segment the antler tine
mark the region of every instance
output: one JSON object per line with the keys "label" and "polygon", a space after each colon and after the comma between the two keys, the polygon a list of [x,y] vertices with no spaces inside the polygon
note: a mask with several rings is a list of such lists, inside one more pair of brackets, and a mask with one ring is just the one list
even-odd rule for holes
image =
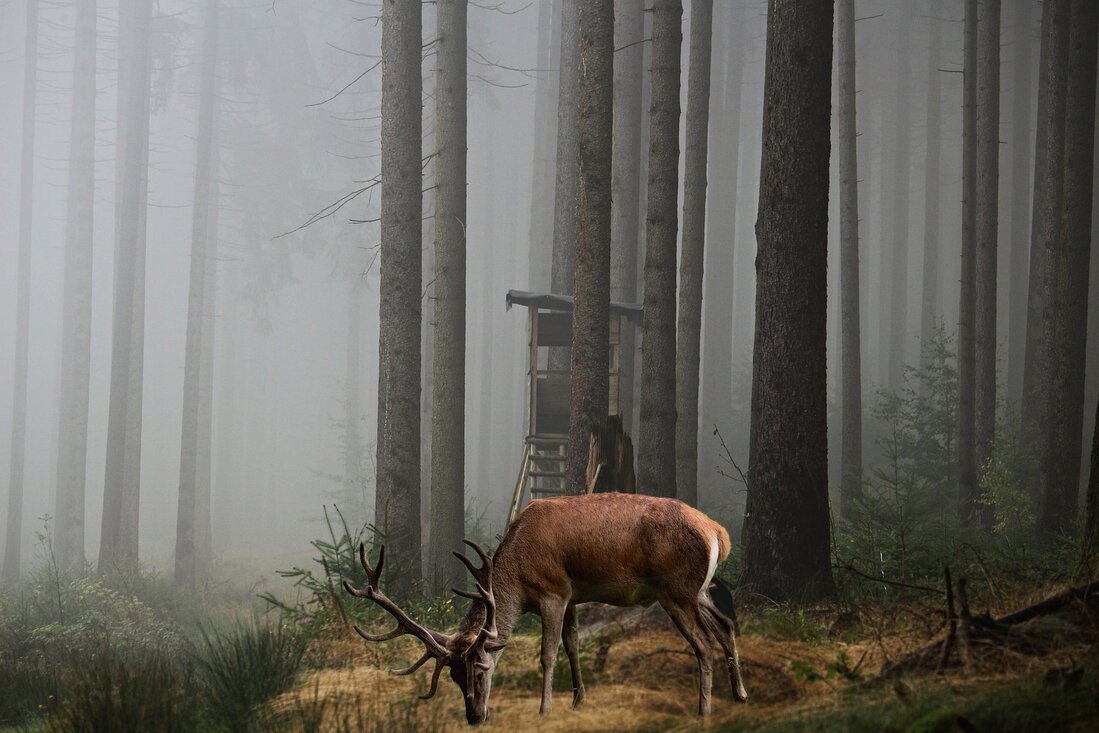
{"label": "antler tine", "polygon": [[495,640],[498,635],[495,622],[496,610],[496,604],[492,588],[492,573],[493,565],[491,556],[477,543],[468,539],[463,539],[463,543],[472,548],[480,558],[482,563],[480,567],[475,566],[471,560],[462,553],[458,552],[453,553],[466,567],[474,578],[477,592],[475,593],[454,588],[453,592],[460,596],[484,603],[486,610],[486,617],[478,637],[478,643],[482,643],[487,640]]}
{"label": "antler tine", "polygon": [[492,565],[492,560],[490,555],[477,543],[467,538],[463,538],[463,543],[474,549],[480,558],[485,568],[491,569]]}
{"label": "antler tine", "polygon": [[371,642],[379,642],[391,640],[407,633],[399,626],[394,630],[384,634],[373,635],[365,633],[356,625],[352,628],[364,639]]}
{"label": "antler tine", "polygon": [[419,695],[418,698],[422,700],[426,700],[431,698],[436,694],[439,678],[444,666],[443,662],[437,659],[435,668],[432,675],[429,691],[423,695]]}
{"label": "antler tine", "polygon": [[426,651],[415,663],[405,668],[390,670],[392,674],[400,676],[406,676],[412,674],[420,668],[424,663],[433,658],[430,651]]}
{"label": "antler tine", "polygon": [[381,574],[384,565],[386,548],[383,544],[380,549],[378,562],[376,566],[373,570],[367,562],[366,555],[365,543],[360,543],[359,550],[359,556],[361,564],[367,574],[369,587],[378,588]]}

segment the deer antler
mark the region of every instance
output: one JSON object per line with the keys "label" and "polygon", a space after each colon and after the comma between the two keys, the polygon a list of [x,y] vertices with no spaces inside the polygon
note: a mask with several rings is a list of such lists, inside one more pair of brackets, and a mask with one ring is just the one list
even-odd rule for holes
{"label": "deer antler", "polygon": [[356,589],[347,580],[343,582],[344,587],[352,596],[372,600],[397,620],[397,627],[392,631],[382,634],[374,635],[363,632],[356,624],[353,629],[364,639],[371,642],[387,641],[403,635],[413,636],[421,641],[425,647],[425,653],[415,663],[405,668],[390,671],[397,675],[409,675],[414,673],[430,659],[434,658],[436,662],[429,691],[420,699],[428,699],[435,694],[440,673],[451,655],[446,646],[449,637],[414,622],[400,607],[379,590],[379,583],[385,559],[385,546],[381,547],[377,564],[373,569],[367,562],[365,544],[360,543],[359,558],[368,578],[368,584],[365,590]]}
{"label": "deer antler", "polygon": [[482,602],[486,608],[486,617],[477,639],[470,648],[471,651],[481,645],[488,647],[489,643],[494,643],[489,651],[502,648],[504,644],[497,644],[498,632],[496,625],[496,604],[492,589],[492,559],[481,546],[469,539],[463,539],[463,543],[469,546],[478,554],[482,564],[478,567],[462,553],[458,552],[453,553],[467,568],[475,580],[476,593],[455,588],[453,592],[463,597]]}

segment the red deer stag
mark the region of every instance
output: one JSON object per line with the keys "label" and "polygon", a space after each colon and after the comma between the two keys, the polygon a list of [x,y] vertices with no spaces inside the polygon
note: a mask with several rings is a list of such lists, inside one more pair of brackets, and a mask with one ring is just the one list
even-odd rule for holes
{"label": "red deer stag", "polygon": [[648,606],[658,601],[695,652],[700,674],[699,715],[710,713],[714,642],[723,649],[734,696],[739,702],[746,699],[735,642],[733,622],[714,606],[708,590],[718,563],[727,557],[730,545],[726,531],[703,513],[673,499],[614,493],[544,499],[534,501],[515,519],[492,558],[473,541],[464,540],[480,557],[480,567],[456,551],[475,579],[476,592],[454,591],[473,600],[457,631],[449,635],[426,628],[413,621],[378,588],[385,554],[383,546],[376,567],[369,567],[364,546],[360,545],[360,558],[369,580],[363,591],[344,581],[348,593],[374,601],[398,621],[395,630],[378,636],[355,629],[366,641],[386,641],[405,634],[418,638],[427,649],[418,661],[394,674],[412,674],[432,658],[436,662],[426,699],[434,695],[444,666],[464,694],[467,720],[472,726],[486,720],[494,667],[520,615],[533,612],[542,618],[541,665],[544,673],[540,713],[550,711],[553,670],[562,633],[572,677],[575,707],[584,697],[578,654],[576,603],[598,602],[619,606]]}

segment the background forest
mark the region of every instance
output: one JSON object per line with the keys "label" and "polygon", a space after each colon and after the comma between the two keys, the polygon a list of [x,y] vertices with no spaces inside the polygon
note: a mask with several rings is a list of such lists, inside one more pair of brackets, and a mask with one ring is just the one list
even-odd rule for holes
{"label": "background forest", "polygon": [[[345,0],[0,0],[0,455],[0,538],[0,730],[450,730],[462,725],[454,698],[412,705],[412,683],[383,675],[413,652],[401,644],[362,647],[350,624],[382,628],[384,613],[341,592],[340,580],[366,584],[355,550],[361,541],[390,547],[386,587],[426,623],[453,628],[466,605],[446,590],[467,581],[451,554],[467,536],[495,548],[518,497],[586,491],[589,431],[617,413],[636,450],[637,491],[696,505],[728,529],[734,550],[716,577],[739,608],[749,706],[714,705],[721,729],[1086,730],[1095,720],[1095,582],[1099,541],[1099,258],[1095,166],[1098,13],[1094,0],[438,0],[434,3]],[[692,721],[695,666],[666,618],[596,608],[581,611],[581,656],[596,704],[536,720],[537,624],[524,620],[496,678],[494,724],[611,730],[676,728]],[[570,372],[567,428],[553,434],[564,457],[549,473],[532,462],[531,351],[540,370]],[[532,348],[529,315],[514,291],[572,296],[570,347]],[[608,310],[608,302],[643,305],[643,324]]]}

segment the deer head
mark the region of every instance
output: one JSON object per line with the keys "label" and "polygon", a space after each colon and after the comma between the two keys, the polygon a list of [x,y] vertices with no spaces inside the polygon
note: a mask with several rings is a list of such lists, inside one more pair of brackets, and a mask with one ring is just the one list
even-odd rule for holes
{"label": "deer head", "polygon": [[[413,636],[423,643],[426,652],[409,667],[390,671],[398,675],[411,675],[431,659],[435,661],[429,689],[420,699],[429,699],[436,693],[439,678],[444,668],[448,669],[451,678],[463,693],[467,722],[474,726],[487,719],[492,677],[499,654],[506,644],[499,640],[496,624],[496,603],[492,588],[492,558],[477,544],[467,539],[463,543],[471,547],[482,561],[479,567],[463,554],[455,552],[455,556],[467,567],[475,581],[476,592],[452,589],[457,594],[482,604],[485,610],[483,621],[478,629],[465,629],[449,635],[429,629],[415,622],[396,604],[381,592],[379,584],[385,558],[385,546],[381,548],[377,564],[372,568],[367,562],[365,545],[360,543],[359,558],[368,578],[367,589],[359,590],[345,580],[343,584],[349,594],[374,601],[397,620],[397,627],[388,633],[377,635],[366,634],[355,625],[355,631],[365,640],[373,642],[387,641],[403,635]],[[471,613],[466,618],[477,616]]]}

